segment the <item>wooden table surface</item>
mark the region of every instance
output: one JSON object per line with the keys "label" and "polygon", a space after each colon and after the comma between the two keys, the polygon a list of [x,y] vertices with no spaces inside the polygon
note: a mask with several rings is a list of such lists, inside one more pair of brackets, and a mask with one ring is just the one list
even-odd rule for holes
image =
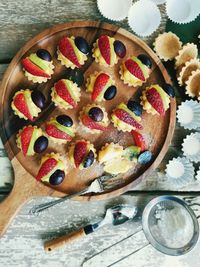
{"label": "wooden table surface", "polygon": [[[200,183],[194,179],[188,186],[176,189],[173,184],[166,177],[164,173],[166,162],[174,156],[182,156],[181,145],[183,139],[189,132],[177,125],[172,143],[167,154],[157,170],[150,176],[130,192],[118,198],[105,201],[84,203],[71,201],[50,210],[37,217],[30,216],[29,211],[32,206],[49,200],[40,198],[31,200],[28,204],[24,206],[19,214],[13,222],[5,235],[0,240],[0,267],[25,266],[53,266],[58,267],[62,266],[73,267],[84,265],[93,267],[114,266],[118,267],[127,266],[141,267],[145,266],[152,267],[162,266],[187,267],[197,267],[200,262],[200,243],[189,253],[180,257],[171,257],[160,253],[148,244],[141,229],[140,215],[135,220],[115,228],[106,227],[81,241],[47,255],[43,250],[43,242],[47,240],[85,225],[89,220],[96,220],[104,214],[106,207],[119,203],[130,203],[137,206],[141,209],[152,198],[157,195],[170,193],[182,197],[191,196],[194,203],[200,203],[200,198],[197,194],[200,190]],[[40,1],[0,0],[0,79],[12,58],[21,46],[28,40],[41,31],[53,25],[64,22],[76,20],[98,20],[113,23],[102,17],[97,8],[95,0],[46,0]],[[0,200],[8,194],[11,187],[5,183],[13,183],[13,171],[2,144],[0,142]],[[150,37],[144,40],[151,46],[154,39],[159,33],[165,31],[166,17],[163,6],[161,4],[162,21],[158,31]],[[115,23],[130,31],[126,20]],[[197,204],[195,212],[200,215]],[[179,104],[181,100],[178,93],[177,101]]]}

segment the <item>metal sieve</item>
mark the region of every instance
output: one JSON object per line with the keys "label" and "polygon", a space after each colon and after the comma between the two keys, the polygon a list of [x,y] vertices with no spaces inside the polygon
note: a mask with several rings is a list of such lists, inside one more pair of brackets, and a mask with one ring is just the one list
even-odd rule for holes
{"label": "metal sieve", "polygon": [[142,216],[142,220],[143,230],[146,237],[150,244],[154,246],[158,250],[163,253],[174,256],[182,255],[190,251],[194,247],[197,242],[199,234],[199,225],[196,217],[192,209],[182,200],[176,197],[172,196],[160,196],[153,199],[145,206]]}

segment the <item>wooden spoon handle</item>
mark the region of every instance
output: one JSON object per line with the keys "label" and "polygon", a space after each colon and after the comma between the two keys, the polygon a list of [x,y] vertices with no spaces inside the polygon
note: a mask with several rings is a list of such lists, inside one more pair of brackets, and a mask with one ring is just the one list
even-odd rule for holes
{"label": "wooden spoon handle", "polygon": [[71,233],[55,239],[48,241],[44,243],[44,249],[49,252],[62,246],[70,243],[82,238],[87,235],[86,234],[84,228],[82,228],[79,230]]}

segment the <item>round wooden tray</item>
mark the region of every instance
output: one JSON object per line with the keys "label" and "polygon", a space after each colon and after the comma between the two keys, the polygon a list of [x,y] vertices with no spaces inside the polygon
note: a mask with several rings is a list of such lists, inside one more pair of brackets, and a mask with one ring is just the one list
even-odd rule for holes
{"label": "round wooden tray", "polygon": [[[19,129],[30,123],[14,115],[10,105],[14,94],[17,90],[28,88],[30,89],[37,88],[43,92],[48,100],[50,93],[50,89],[56,81],[65,75],[66,68],[62,66],[56,57],[56,50],[59,39],[63,36],[83,36],[92,45],[99,36],[103,34],[107,34],[120,40],[126,45],[127,51],[126,58],[132,55],[136,55],[144,53],[149,55],[153,63],[151,75],[147,82],[141,88],[137,89],[123,84],[119,77],[119,73],[120,59],[118,64],[111,68],[105,68],[96,63],[90,55],[86,63],[82,68],[85,78],[94,71],[103,70],[111,74],[115,81],[118,90],[117,95],[113,100],[102,103],[109,115],[116,105],[123,101],[127,101],[132,96],[138,97],[142,89],[152,84],[157,83],[162,86],[165,82],[170,83],[170,79],[166,70],[158,58],[154,53],[144,42],[125,30],[109,24],[97,22],[79,22],[67,23],[55,26],[41,33],[25,44],[13,59],[4,76],[1,86],[1,136],[9,157],[12,163],[15,174],[15,182],[13,190],[7,200],[14,197],[15,191],[20,205],[31,196],[40,195],[57,195],[68,194],[82,189],[92,181],[96,177],[103,173],[102,167],[98,166],[90,167],[89,169],[80,171],[73,168],[70,169],[63,183],[59,186],[51,188],[35,181],[34,177],[38,172],[40,155],[24,158],[23,154],[18,149],[15,142],[16,135]],[[153,116],[144,112],[143,115],[143,124],[144,128],[142,132],[148,140],[149,149],[153,152],[154,158],[150,165],[138,166],[129,172],[124,176],[125,182],[121,187],[115,188],[111,191],[100,194],[92,194],[89,196],[84,196],[77,198],[80,200],[97,200],[115,196],[134,188],[140,181],[159,165],[167,150],[174,132],[176,105],[175,99],[171,99],[170,109],[166,113],[165,117]],[[87,103],[91,103],[89,95],[85,91],[84,85],[81,92],[82,94],[78,109],[69,111],[60,110],[49,100],[49,105],[40,115],[34,123],[36,125],[41,126],[52,116],[63,113],[68,114],[73,118],[77,127],[77,134],[76,138],[84,138],[91,141],[95,146],[97,150],[103,145],[108,142],[117,142],[125,147],[133,143],[130,133],[119,132],[112,126],[112,130],[106,133],[92,135],[84,132],[78,122],[78,115],[83,106]],[[26,79],[22,70],[21,61],[22,58],[37,50],[39,48],[45,48],[52,54],[55,67],[55,72],[51,80],[46,83],[40,84],[34,84]],[[51,142],[47,152],[56,151],[65,156],[67,152],[67,145],[55,145]]]}

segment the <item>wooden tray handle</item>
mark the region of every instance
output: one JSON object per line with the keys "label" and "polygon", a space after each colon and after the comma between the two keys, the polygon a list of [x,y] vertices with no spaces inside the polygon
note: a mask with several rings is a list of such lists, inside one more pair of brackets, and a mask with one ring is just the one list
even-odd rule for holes
{"label": "wooden tray handle", "polygon": [[44,243],[44,247],[45,251],[49,252],[55,249],[57,249],[62,246],[68,244],[84,237],[86,234],[83,227],[81,229],[71,233],[55,239],[48,241]]}
{"label": "wooden tray handle", "polygon": [[[12,190],[8,196],[1,202],[0,203],[0,236],[2,236],[6,231],[8,227],[17,213],[20,209],[22,205],[30,199],[35,196],[45,196],[50,195],[50,194],[53,190],[36,181],[31,175],[26,172],[16,159],[12,160],[12,162],[14,170],[14,184]],[[18,163],[17,169],[15,163]]]}

